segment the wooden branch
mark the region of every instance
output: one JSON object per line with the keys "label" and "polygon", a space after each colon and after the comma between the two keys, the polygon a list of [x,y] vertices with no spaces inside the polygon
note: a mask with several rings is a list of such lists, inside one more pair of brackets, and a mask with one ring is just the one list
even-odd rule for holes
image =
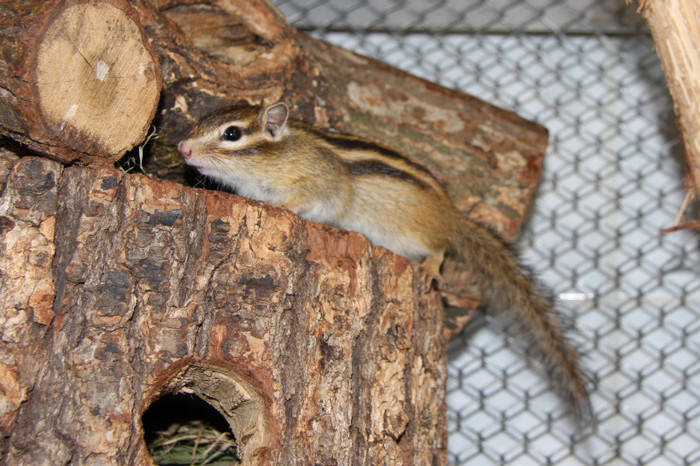
{"label": "wooden branch", "polygon": [[693,221],[680,223],[675,226],[663,229],[662,232],[665,234],[677,231],[691,229],[696,229],[700,230],[700,220]]}
{"label": "wooden branch", "polygon": [[64,167],[44,159],[25,157],[20,160],[5,153],[0,156],[0,233],[0,269],[3,273],[0,363],[0,428],[5,441],[1,456],[5,464],[43,464],[72,463],[148,464],[139,415],[162,393],[183,391],[196,394],[216,408],[229,420],[246,464],[446,464],[446,414],[444,410],[447,348],[442,332],[442,309],[436,293],[422,295],[415,286],[419,279],[408,261],[372,245],[361,235],[306,222],[284,210],[259,205],[225,193],[198,190],[144,176],[130,176],[111,168]]}
{"label": "wooden branch", "polygon": [[4,2],[0,24],[1,45],[0,84],[2,95],[0,102],[0,131],[35,149],[65,162],[80,160],[89,154],[94,158],[113,162],[144,139],[157,107],[161,86],[159,63],[139,23],[133,19],[134,9],[124,0],[104,0],[92,2]]}
{"label": "wooden branch", "polygon": [[640,10],[648,23],[654,40],[655,46],[665,73],[668,87],[674,102],[686,154],[688,188],[696,199],[700,194],[700,23],[700,16],[698,12],[698,3],[694,0],[640,0]]}

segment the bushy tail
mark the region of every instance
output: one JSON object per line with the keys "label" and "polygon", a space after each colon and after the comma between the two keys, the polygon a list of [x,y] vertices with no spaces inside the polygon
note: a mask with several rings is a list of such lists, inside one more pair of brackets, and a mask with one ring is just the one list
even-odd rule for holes
{"label": "bushy tail", "polygon": [[531,335],[545,356],[545,362],[563,396],[574,408],[580,421],[591,420],[592,412],[587,387],[587,380],[581,366],[578,353],[567,339],[564,329],[554,309],[552,301],[542,291],[528,270],[519,263],[516,256],[503,241],[484,227],[464,218],[457,233],[457,249],[453,253],[459,256],[472,273],[479,287],[485,291],[482,301],[486,308],[491,311],[511,310],[522,320],[521,324]]}

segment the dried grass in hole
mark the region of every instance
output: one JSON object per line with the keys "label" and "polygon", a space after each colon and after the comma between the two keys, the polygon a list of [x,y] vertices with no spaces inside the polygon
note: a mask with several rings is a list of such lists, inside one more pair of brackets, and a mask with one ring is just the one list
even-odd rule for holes
{"label": "dried grass in hole", "polygon": [[235,439],[226,420],[217,410],[197,396],[184,394],[168,394],[155,401],[143,415],[142,419],[146,444],[152,459],[157,465],[221,465],[240,464],[235,443]]}

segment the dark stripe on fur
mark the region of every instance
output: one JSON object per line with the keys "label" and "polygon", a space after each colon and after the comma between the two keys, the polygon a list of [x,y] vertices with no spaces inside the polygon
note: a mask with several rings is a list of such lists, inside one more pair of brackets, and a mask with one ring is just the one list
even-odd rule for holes
{"label": "dark stripe on fur", "polygon": [[379,161],[373,160],[362,160],[364,161],[344,162],[350,174],[356,176],[379,175],[386,176],[402,180],[416,185],[424,189],[430,189],[427,185],[417,178],[406,172],[390,166]]}
{"label": "dark stripe on fur", "polygon": [[341,149],[351,151],[355,150],[372,151],[392,159],[401,160],[410,166],[427,174],[432,177],[432,173],[424,167],[399,153],[381,146],[376,145],[370,142],[338,134],[333,134],[312,129],[315,134],[323,139],[327,142]]}

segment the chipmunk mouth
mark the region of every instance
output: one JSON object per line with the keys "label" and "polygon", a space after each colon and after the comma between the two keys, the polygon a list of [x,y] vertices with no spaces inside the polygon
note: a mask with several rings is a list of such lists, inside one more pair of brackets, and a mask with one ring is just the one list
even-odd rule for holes
{"label": "chipmunk mouth", "polygon": [[206,164],[201,161],[199,161],[194,157],[190,154],[185,158],[183,153],[183,158],[186,165],[195,169],[200,173],[206,175],[211,175],[214,171]]}
{"label": "chipmunk mouth", "polygon": [[201,172],[206,169],[208,165],[205,160],[201,160],[196,150],[192,146],[188,140],[180,142],[177,147],[184,160],[186,164],[195,168]]}
{"label": "chipmunk mouth", "polygon": [[179,148],[184,161],[186,165],[190,166],[197,169],[197,170],[201,171],[206,168],[207,164],[202,161],[197,159],[197,155],[192,150],[185,148]]}

